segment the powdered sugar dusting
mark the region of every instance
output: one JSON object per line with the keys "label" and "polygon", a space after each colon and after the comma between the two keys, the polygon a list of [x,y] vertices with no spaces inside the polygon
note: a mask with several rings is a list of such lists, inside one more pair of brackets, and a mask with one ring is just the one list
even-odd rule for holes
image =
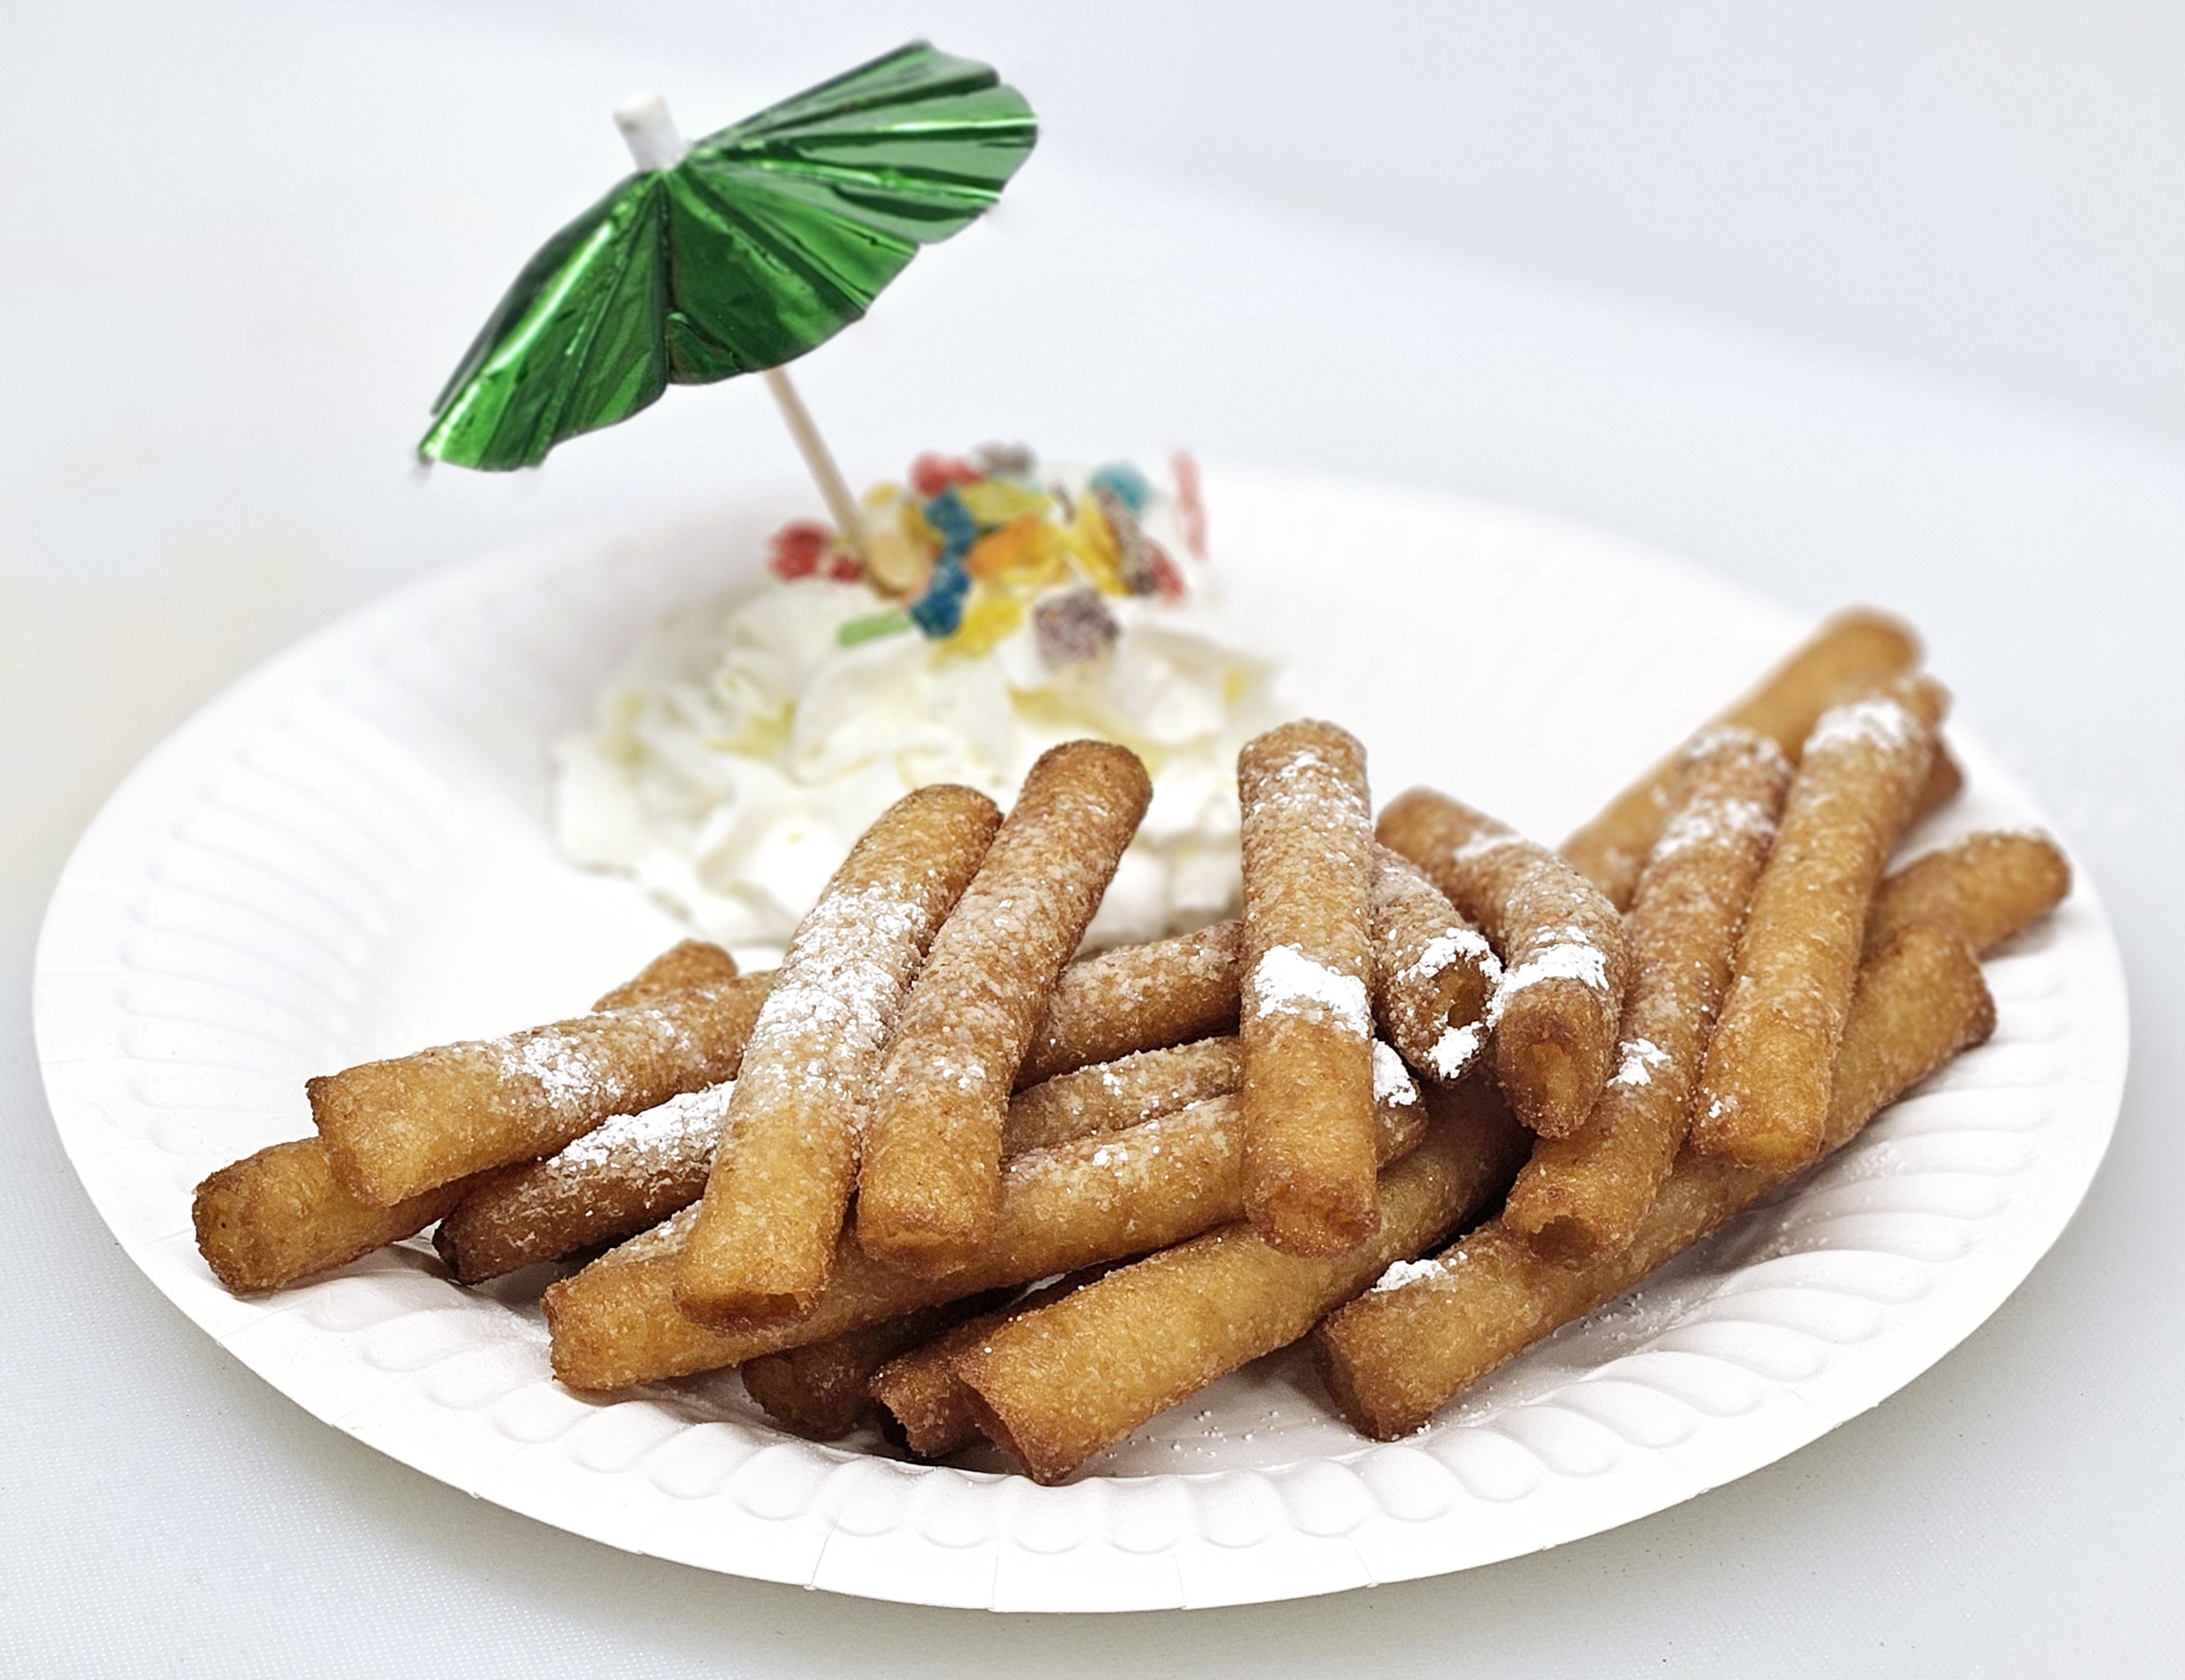
{"label": "powdered sugar dusting", "polygon": [[1433,1072],[1445,1083],[1453,1083],[1467,1071],[1484,1044],[1481,1023],[1472,1022],[1459,1027],[1447,1027],[1429,1051],[1428,1059]]}
{"label": "powdered sugar dusting", "polygon": [[1921,725],[1899,701],[1887,694],[1876,694],[1832,708],[1824,714],[1808,739],[1805,750],[1808,754],[1845,746],[1868,745],[1891,751],[1902,749],[1917,738]]}
{"label": "powdered sugar dusting", "polygon": [[1377,1293],[1401,1288],[1411,1284],[1445,1275],[1447,1268],[1440,1259],[1426,1259],[1395,1262],[1390,1265],[1370,1287],[1369,1293]]}
{"label": "powdered sugar dusting", "polygon": [[1342,1028],[1362,1038],[1371,1031],[1371,1009],[1365,980],[1342,973],[1307,956],[1299,944],[1277,945],[1264,953],[1252,972],[1250,989],[1256,1016],[1262,1018],[1277,1014],[1322,1013]]}
{"label": "powdered sugar dusting", "polygon": [[1468,863],[1495,852],[1513,847],[1524,848],[1530,844],[1523,837],[1506,828],[1498,826],[1477,831],[1455,848],[1451,855],[1452,861],[1458,864]]}
{"label": "powdered sugar dusting", "polygon": [[735,1082],[728,1081],[675,1097],[651,1109],[614,1117],[567,1146],[552,1159],[556,1165],[578,1173],[603,1169],[641,1170],[645,1163],[683,1161],[695,1148],[709,1156],[726,1115]]}
{"label": "powdered sugar dusting", "polygon": [[1382,1106],[1405,1106],[1417,1104],[1420,1098],[1417,1084],[1400,1056],[1389,1045],[1377,1039],[1372,1046],[1375,1103]]}
{"label": "powdered sugar dusting", "polygon": [[1651,1084],[1651,1070],[1668,1066],[1672,1058],[1651,1040],[1641,1037],[1626,1040],[1621,1046],[1621,1061],[1618,1071],[1608,1082],[1612,1085],[1636,1088]]}
{"label": "powdered sugar dusting", "polygon": [[1505,975],[1490,1001],[1487,1017],[1490,1025],[1498,1024],[1511,997],[1525,988],[1551,979],[1571,979],[1604,994],[1608,988],[1606,954],[1595,944],[1585,928],[1573,925],[1551,931],[1550,942]]}
{"label": "powdered sugar dusting", "polygon": [[1479,965],[1491,985],[1500,978],[1500,966],[1484,936],[1472,928],[1454,927],[1428,942],[1418,958],[1396,977],[1404,982],[1431,980],[1467,957]]}
{"label": "powdered sugar dusting", "polygon": [[1657,858],[1667,857],[1691,848],[1745,837],[1765,839],[1773,836],[1777,822],[1772,808],[1758,801],[1732,799],[1717,802],[1698,801],[1685,807],[1665,826],[1652,854]]}

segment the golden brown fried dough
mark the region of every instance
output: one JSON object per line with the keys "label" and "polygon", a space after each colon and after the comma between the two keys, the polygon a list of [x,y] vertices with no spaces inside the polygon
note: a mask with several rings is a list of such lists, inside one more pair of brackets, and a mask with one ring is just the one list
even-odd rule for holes
{"label": "golden brown fried dough", "polygon": [[[998,1230],[973,1264],[940,1279],[921,1279],[872,1259],[846,1235],[829,1289],[805,1319],[727,1334],[705,1330],[675,1311],[671,1286],[690,1219],[687,1211],[603,1257],[545,1292],[555,1373],[572,1388],[601,1391],[723,1367],[986,1289],[1025,1283],[1166,1246],[1241,1216],[1242,1127],[1236,1098],[1221,1096],[1125,1130],[1026,1153],[1005,1165]],[[1424,1124],[1415,1087],[1392,1093],[1379,1112],[1381,1151],[1393,1160],[1416,1145]]]}
{"label": "golden brown fried dough", "polygon": [[873,1257],[926,1276],[964,1267],[993,1231],[998,1201],[1003,1137],[1009,1095],[1062,968],[1077,947],[1151,798],[1151,782],[1136,754],[1108,742],[1079,740],[1050,749],[1036,762],[970,885],[940,932],[909,994],[876,1080],[854,1221],[858,1241]]}
{"label": "golden brown fried dough", "polygon": [[1375,866],[1364,749],[1349,733],[1325,722],[1299,721],[1271,730],[1245,744],[1238,760],[1246,954],[1241,1004],[1245,1208],[1253,1225],[1275,1246],[1291,1254],[1324,1256],[1349,1252],[1372,1235],[1379,1223],[1373,1143],[1372,899]]}
{"label": "golden brown fried dough", "polygon": [[1104,1273],[1107,1268],[1096,1268],[1047,1284],[997,1309],[986,1311],[891,1358],[873,1375],[869,1386],[872,1398],[889,1413],[914,1455],[938,1459],[973,1440],[981,1433],[970,1392],[954,1371],[953,1360],[1003,1324],[1059,1299]]}
{"label": "golden brown fried dough", "polygon": [[1087,1065],[1114,1061],[1127,1055],[1236,1033],[1243,952],[1243,924],[1232,919],[1187,935],[1115,949],[1070,965],[1060,975],[1016,1079],[1020,1089]]}
{"label": "golden brown fried dough", "polygon": [[734,1076],[768,983],[762,975],[696,986],[627,1006],[483,1041],[450,1044],[306,1081],[314,1120],[342,1181],[360,1198],[384,1207],[471,1174],[550,1155],[614,1114],[636,1112]]}
{"label": "golden brown fried dough", "polygon": [[1503,970],[1486,939],[1410,860],[1377,843],[1372,898],[1372,994],[1375,1016],[1389,1042],[1417,1072],[1443,1084],[1453,1084],[1470,1070],[1487,1041],[1486,1011]]}
{"label": "golden brown fried dough", "polygon": [[192,1207],[198,1246],[214,1274],[226,1288],[239,1293],[269,1290],[346,1263],[377,1248],[414,1235],[447,1212],[468,1188],[463,1182],[443,1185],[388,1207],[363,1201],[338,1179],[321,1139],[311,1137],[273,1145],[213,1173],[198,1186]]}
{"label": "golden brown fried dough", "polygon": [[746,1392],[770,1418],[791,1431],[811,1439],[831,1442],[850,1432],[874,1405],[869,1389],[875,1373],[897,1355],[928,1341],[993,1302],[992,1296],[975,1296],[922,1309],[830,1339],[752,1359],[740,1370]]}
{"label": "golden brown fried dough", "polygon": [[1626,926],[1633,970],[1621,1027],[1618,1067],[1583,1128],[1564,1138],[1543,1139],[1511,1190],[1501,1224],[1547,1258],[1569,1262],[1600,1259],[1629,1243],[1683,1143],[1709,1033],[1729,974],[1737,935],[1771,842],[1792,770],[1771,739],[1748,730],[1719,729],[1694,738],[1672,783],[1672,813],[1646,863]]}
{"label": "golden brown fried dough", "polygon": [[[458,1280],[472,1284],[534,1263],[632,1237],[696,1201],[704,1190],[727,1110],[729,1086],[682,1095],[651,1111],[613,1118],[548,1160],[483,1176],[440,1224],[434,1240]],[[1233,1038],[1148,1052],[1067,1074],[1018,1093],[1012,1100],[1003,1140],[1007,1155],[1132,1125],[1237,1088],[1238,1056]]]}
{"label": "golden brown fried dough", "polygon": [[594,1012],[624,1007],[694,986],[735,978],[740,972],[735,957],[717,944],[698,939],[685,939],[655,959],[630,980],[601,997],[592,1006]]}
{"label": "golden brown fried dough", "polygon": [[1375,1236],[1343,1257],[1311,1258],[1280,1252],[1245,1223],[1229,1225],[1112,1272],[1067,1297],[997,1326],[954,1359],[955,1374],[970,1391],[980,1425],[1042,1484],[1064,1481],[1098,1451],[1232,1369],[1303,1336],[1323,1314],[1360,1293],[1394,1260],[1407,1260],[1450,1235],[1503,1189],[1523,1156],[1528,1140],[1488,1080],[1478,1078],[1430,1098],[1437,1112],[1420,1147],[1381,1175],[1382,1225]]}
{"label": "golden brown fried dough", "polygon": [[897,800],[858,841],[793,937],[751,1038],[677,1283],[677,1302],[687,1316],[709,1324],[796,1316],[824,1290],[858,1169],[859,1153],[885,1048],[930,949],[995,840],[999,814],[991,800],[970,788],[936,783]]}
{"label": "golden brown fried dough", "polygon": [[[1785,1180],[1780,1175],[1687,1155],[1679,1160],[1629,1247],[1606,1259],[1572,1267],[1545,1260],[1497,1220],[1469,1235],[1438,1258],[1402,1270],[1327,1319],[1314,1335],[1315,1358],[1333,1399],[1355,1428],[1375,1439],[1391,1440],[1422,1427],[1445,1401],[1557,1328],[1607,1302]],[[1883,1105],[1993,1030],[1993,1006],[1971,951],[1954,932],[1936,923],[1908,928],[1866,965],[1844,1033],[1825,1138],[1830,1150],[1846,1143]]]}
{"label": "golden brown fried dough", "polygon": [[1821,1148],[1832,1070],[1856,976],[1867,915],[1879,880],[1928,771],[1946,693],[1929,679],[1914,678],[1825,713],[1808,741],[1767,862],[1754,890],[1696,1100],[1690,1136],[1696,1151],[1764,1170],[1788,1171],[1811,1161]]}
{"label": "golden brown fried dough", "polygon": [[[1885,684],[1914,669],[1922,656],[1918,636],[1907,624],[1870,608],[1853,608],[1831,618],[1755,688],[1712,720],[1712,725],[1745,727],[1772,737],[1794,762],[1822,712],[1848,695]],[[1562,855],[1602,891],[1619,910],[1629,907],[1643,864],[1668,813],[1668,790],[1679,756],[1673,752],[1562,843]]]}
{"label": "golden brown fried dough", "polygon": [[1918,859],[1882,880],[1868,915],[1864,941],[1870,952],[1914,922],[1939,920],[1956,928],[1978,953],[1984,954],[2049,912],[2070,889],[2070,866],[2058,845],[2043,834],[1987,831],[1971,835]]}
{"label": "golden brown fried dough", "polygon": [[1414,788],[1384,809],[1378,826],[1380,841],[1411,861],[1486,935],[1505,967],[1489,1009],[1496,1076],[1520,1119],[1544,1136],[1564,1136],[1583,1124],[1614,1067],[1618,1024],[1628,974],[1628,953],[1620,916],[1598,890],[1560,858],[1477,810],[1429,790]]}

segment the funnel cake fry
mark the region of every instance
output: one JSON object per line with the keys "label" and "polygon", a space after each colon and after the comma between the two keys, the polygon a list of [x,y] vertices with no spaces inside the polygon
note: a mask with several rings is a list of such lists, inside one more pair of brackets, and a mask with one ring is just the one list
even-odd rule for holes
{"label": "funnel cake fry", "polygon": [[1825,713],[1807,742],[1768,860],[1756,885],[1695,1102],[1690,1139],[1696,1151],[1761,1168],[1787,1171],[1810,1161],[1820,1149],[1836,1054],[1855,981],[1866,919],[1876,887],[1928,770],[1946,694],[1929,679],[1914,678]]}
{"label": "funnel cake fry", "polygon": [[1094,1453],[1227,1373],[1306,1334],[1324,1314],[1361,1291],[1393,1262],[1409,1259],[1448,1236],[1506,1186],[1528,1141],[1491,1084],[1482,1078],[1433,1096],[1434,1118],[1420,1147],[1381,1175],[1382,1227],[1350,1254],[1315,1259],[1277,1251],[1248,1224],[1232,1224],[1115,1270],[1063,1299],[997,1326],[953,1361],[981,1427],[1043,1485],[1066,1480]]}
{"label": "funnel cake fry", "polygon": [[[1795,764],[1800,748],[1824,710],[1852,692],[1885,685],[1916,668],[1923,652],[1917,636],[1907,624],[1870,608],[1853,608],[1832,617],[1752,691],[1718,715],[1708,726],[1738,726],[1771,736]],[[1679,759],[1674,751],[1564,842],[1561,853],[1572,865],[1595,884],[1620,911],[1629,907],[1640,870],[1668,814],[1668,790]]]}
{"label": "funnel cake fry", "polygon": [[2045,835],[2006,832],[1978,832],[1920,858],[1882,880],[1869,913],[1864,938],[1869,953],[1916,921],[1941,921],[1954,927],[1981,955],[2047,914],[2070,893],[2070,865],[2059,848]]}
{"label": "funnel cake fry", "polygon": [[[547,1160],[484,1176],[444,1219],[435,1235],[436,1246],[457,1280],[472,1284],[595,1246],[628,1240],[696,1201],[704,1191],[727,1112],[729,1085],[685,1095],[639,1115],[617,1117]],[[1006,1155],[1130,1126],[1237,1088],[1236,1040],[1228,1038],[1143,1054],[1063,1076],[1019,1093],[1012,1100],[1003,1139]]]}
{"label": "funnel cake fry", "polygon": [[761,1357],[746,1363],[740,1372],[746,1392],[768,1416],[791,1431],[813,1440],[834,1441],[850,1432],[875,1404],[869,1390],[875,1372],[899,1354],[929,1341],[995,1301],[990,1295],[930,1307],[825,1341]]}
{"label": "funnel cake fry", "polygon": [[1160,1049],[1237,1031],[1243,947],[1243,923],[1232,919],[1183,936],[1116,949],[1064,968],[1016,1078],[1020,1089],[1087,1065],[1113,1061],[1134,1052]]}
{"label": "funnel cake fry", "polygon": [[1411,861],[1377,842],[1372,903],[1373,1002],[1375,1016],[1388,1040],[1416,1072],[1442,1084],[1453,1084],[1472,1067],[1486,1041],[1485,1012],[1503,972],[1487,940]]}
{"label": "funnel cake fry", "polygon": [[[1334,1401],[1356,1429],[1375,1439],[1393,1440],[1422,1427],[1445,1401],[1562,1325],[1608,1302],[1791,1177],[1685,1154],[1666,1181],[1631,1244],[1617,1255],[1571,1267],[1543,1259],[1499,1220],[1489,1222],[1438,1257],[1396,1274],[1327,1319],[1313,1336],[1315,1359]],[[1929,922],[1908,928],[1864,968],[1843,1039],[1825,1136],[1828,1150],[1841,1146],[1891,1100],[1993,1031],[1993,1006],[1971,950],[1952,928]]]}
{"label": "funnel cake fry", "polygon": [[1792,770],[1774,741],[1749,730],[1722,729],[1703,732],[1686,748],[1672,789],[1672,814],[1646,863],[1626,926],[1633,971],[1620,1031],[1619,1066],[1584,1126],[1566,1138],[1543,1139],[1511,1190],[1501,1223],[1547,1258],[1573,1262],[1612,1255],[1629,1243],[1684,1140],[1709,1032],[1728,977],[1737,934],[1773,837]]}
{"label": "funnel cake fry", "polygon": [[[804,1319],[722,1333],[706,1329],[676,1312],[671,1288],[691,1215],[688,1210],[607,1254],[545,1291],[555,1373],[573,1389],[603,1391],[731,1365],[767,1352],[821,1340],[923,1307],[998,1286],[1019,1285],[1170,1246],[1242,1216],[1240,1099],[1217,1097],[1127,1129],[1025,1153],[1004,1166],[997,1231],[970,1265],[938,1279],[919,1278],[873,1259],[846,1234],[828,1289]],[[1416,1089],[1390,1089],[1377,1113],[1380,1155],[1394,1160],[1415,1146],[1425,1127]]]}
{"label": "funnel cake fry", "polygon": [[736,978],[739,970],[735,959],[727,949],[713,943],[698,939],[685,939],[656,958],[631,979],[601,997],[591,1007],[594,1012],[625,1007],[694,986]]}
{"label": "funnel cake fry", "polygon": [[672,1096],[733,1077],[768,984],[764,977],[746,977],[690,988],[623,1007],[523,1031],[495,1040],[457,1043],[306,1081],[314,1121],[344,1183],[360,1198],[384,1207],[470,1174],[549,1156],[612,1116],[651,1107]]}
{"label": "funnel cake fry", "polygon": [[983,793],[950,784],[934,784],[897,799],[858,841],[793,937],[753,1032],[678,1279],[677,1302],[687,1316],[712,1324],[800,1314],[824,1289],[857,1175],[866,1117],[885,1048],[938,930],[973,878],[996,835],[1000,814]]}
{"label": "funnel cake fry", "polygon": [[1350,1252],[1372,1234],[1379,1222],[1373,1143],[1372,898],[1375,868],[1364,749],[1349,733],[1326,723],[1299,721],[1266,732],[1246,744],[1238,758],[1245,939],[1240,1020],[1245,1128],[1244,1194],[1248,1218],[1272,1245],[1292,1254],[1327,1256]]}
{"label": "funnel cake fry", "polygon": [[346,1263],[380,1247],[414,1235],[447,1212],[470,1187],[464,1181],[444,1184],[386,1207],[360,1200],[338,1177],[321,1140],[312,1136],[273,1145],[214,1172],[197,1187],[193,1205],[193,1219],[198,1250],[221,1285],[239,1294],[269,1290]]}
{"label": "funnel cake fry", "polygon": [[985,1311],[888,1361],[873,1375],[869,1386],[872,1398],[891,1415],[913,1453],[925,1459],[941,1459],[971,1441],[981,1433],[970,1390],[954,1371],[954,1358],[975,1347],[999,1327],[1066,1296],[1109,1268],[1093,1268],[1042,1286],[997,1309]]}
{"label": "funnel cake fry", "polygon": [[1617,1032],[1628,975],[1628,950],[1621,918],[1596,888],[1553,854],[1475,809],[1431,790],[1414,788],[1385,809],[1378,825],[1380,841],[1415,864],[1486,935],[1505,968],[1489,1009],[1497,1078],[1520,1119],[1545,1137],[1575,1132],[1590,1112],[1614,1066]]}
{"label": "funnel cake fry", "polygon": [[869,1254],[906,1269],[937,1275],[965,1265],[994,1229],[1007,1104],[1060,971],[1077,947],[1151,798],[1151,781],[1135,753],[1105,742],[1076,741],[1048,750],[1037,762],[961,900],[933,940],[931,953],[910,991],[875,1085],[855,1217],[858,1240]]}

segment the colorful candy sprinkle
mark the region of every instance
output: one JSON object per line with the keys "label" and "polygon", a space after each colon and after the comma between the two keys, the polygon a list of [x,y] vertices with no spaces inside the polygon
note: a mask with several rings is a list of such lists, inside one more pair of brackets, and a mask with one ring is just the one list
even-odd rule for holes
{"label": "colorful candy sprinkle", "polygon": [[971,583],[959,555],[951,550],[936,560],[925,594],[908,609],[911,619],[928,638],[939,641],[954,634],[963,619],[965,600]]}
{"label": "colorful candy sprinkle", "polygon": [[912,619],[902,609],[892,608],[884,611],[847,620],[837,628],[836,637],[839,646],[849,647],[883,637],[908,631],[913,628]]}
{"label": "colorful candy sprinkle", "polygon": [[931,498],[955,484],[974,482],[984,475],[980,467],[963,458],[928,452],[917,456],[909,473],[913,488],[920,497]]}
{"label": "colorful candy sprinkle", "polygon": [[1079,589],[1047,597],[1033,611],[1035,631],[1041,656],[1051,667],[1086,662],[1101,656],[1116,641],[1120,632],[1119,624],[1100,595],[1092,589]]}
{"label": "colorful candy sprinkle", "polygon": [[816,574],[834,536],[830,527],[817,521],[798,519],[783,526],[772,537],[767,565],[775,576],[787,581]]}

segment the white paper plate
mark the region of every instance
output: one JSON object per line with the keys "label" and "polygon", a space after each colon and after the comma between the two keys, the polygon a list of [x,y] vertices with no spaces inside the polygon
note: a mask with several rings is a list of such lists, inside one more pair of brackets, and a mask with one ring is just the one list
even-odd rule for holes
{"label": "white paper plate", "polygon": [[[385,1252],[318,1283],[246,1302],[216,1286],[189,1240],[190,1190],[213,1167],[308,1128],[304,1077],[359,1061],[569,1014],[657,951],[678,930],[626,884],[566,867],[549,843],[547,744],[578,720],[593,686],[664,606],[744,576],[781,507],[752,504],[668,533],[538,545],[490,557],[407,591],[303,642],[212,704],[152,755],[108,804],[69,863],[43,927],[35,994],[38,1048],[59,1134],[102,1216],[156,1285],[235,1355],[316,1415],[431,1476],[578,1534],[709,1569],[909,1602],[1017,1610],[1109,1610],[1269,1600],[1459,1570],[1590,1534],[1653,1512],[1780,1458],[1903,1386],[1990,1314],[2065,1225],[2109,1140],[2126,1061],[2126,1004],[2114,940],[2087,882],[2051,921],[1989,963],[2000,1029],[1796,1190],[1479,1386],[1420,1435],[1393,1446],[1364,1442],[1336,1419],[1295,1353],[1264,1361],[1156,1421],[1061,1489],[977,1468],[923,1468],[780,1435],[730,1375],[606,1403],[564,1392],[550,1380],[534,1278],[469,1293],[441,1279],[422,1244]],[[1677,563],[1601,535],[1496,507],[1319,483],[1217,476],[1211,488],[1217,553],[1249,621],[1289,658],[1288,695],[1366,740],[1381,792],[1432,780],[1544,836],[1557,836],[1790,644],[1801,625]],[[1928,836],[2041,817],[1962,727],[1969,794]]]}

